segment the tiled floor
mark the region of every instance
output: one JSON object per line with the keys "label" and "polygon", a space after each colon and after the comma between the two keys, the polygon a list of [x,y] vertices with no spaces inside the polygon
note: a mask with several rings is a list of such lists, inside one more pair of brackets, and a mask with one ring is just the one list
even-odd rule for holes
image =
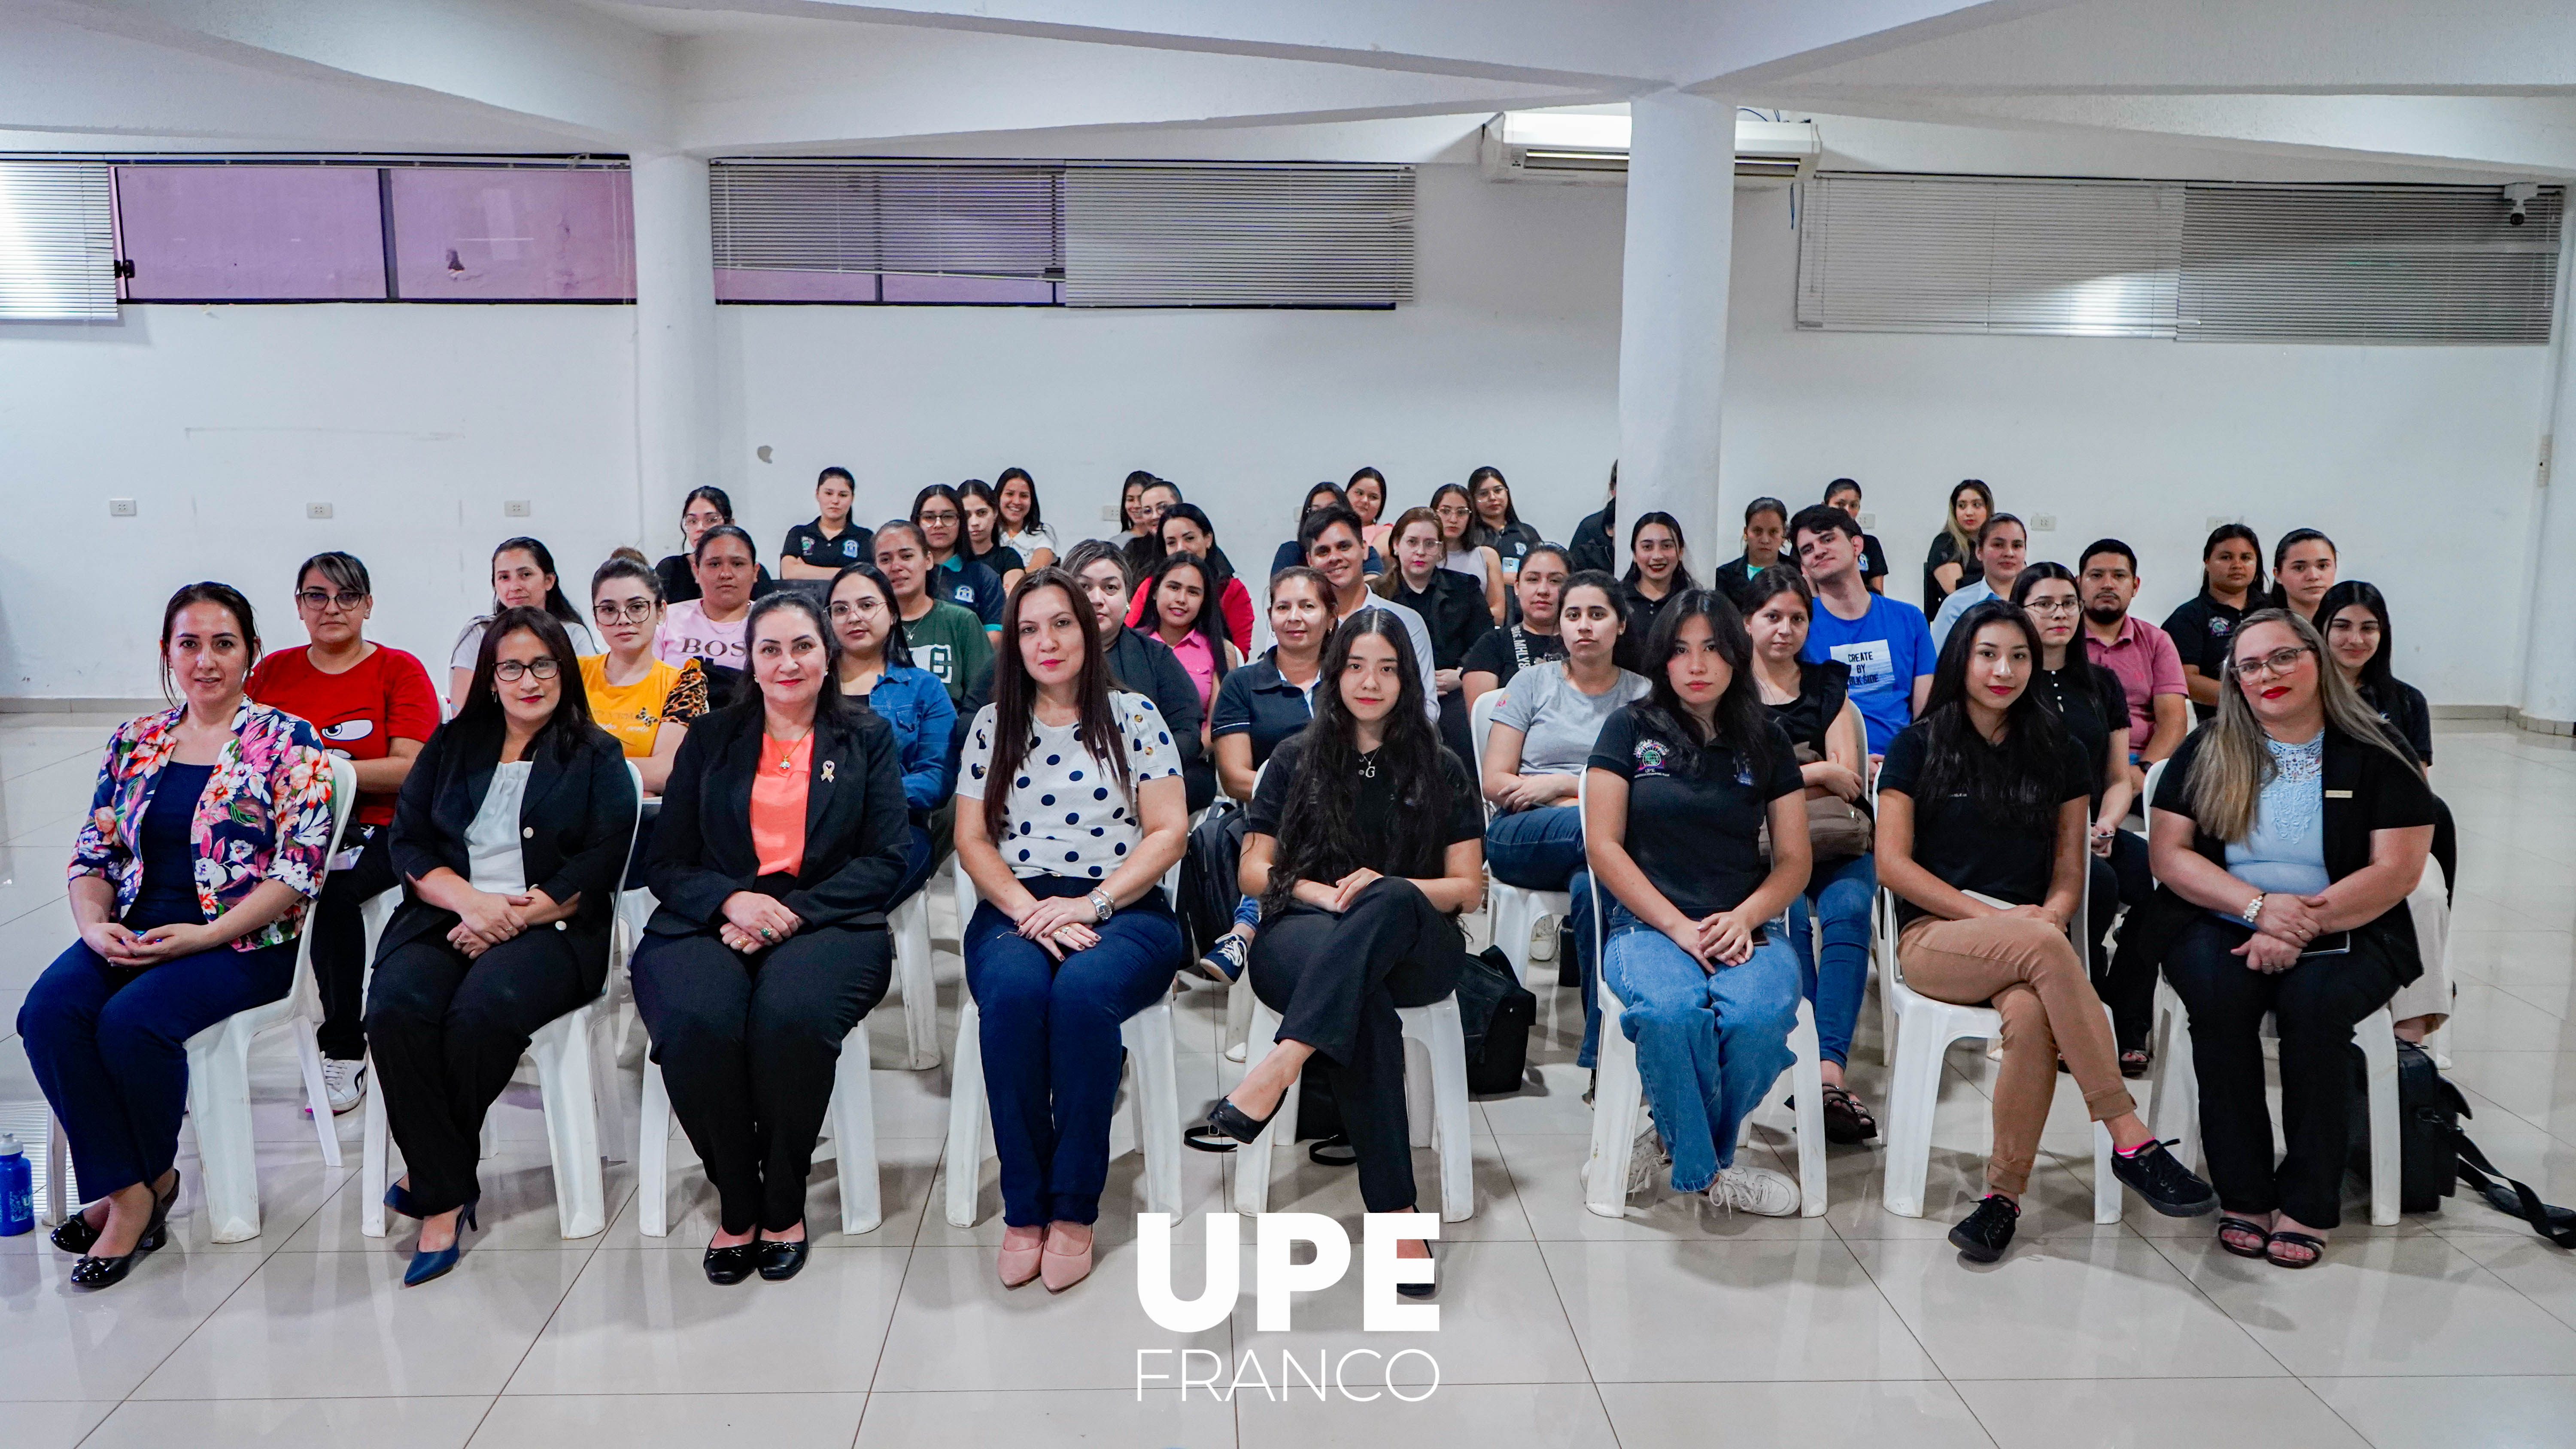
{"label": "tiled floor", "polygon": [[[534,1095],[517,1088],[500,1110],[481,1233],[452,1278],[416,1291],[397,1286],[409,1239],[358,1233],[356,1116],[340,1123],[350,1170],[320,1165],[282,1040],[254,1061],[265,1233],[249,1244],[208,1244],[193,1190],[183,1196],[174,1245],[103,1295],[66,1291],[67,1260],[33,1236],[0,1240],[0,1436],[13,1449],[162,1443],[366,1446],[727,1444],[1353,1445],[1872,1445],[2519,1446],[2576,1443],[2576,1261],[2478,1203],[2374,1231],[2353,1216],[2323,1268],[2293,1275],[2214,1252],[2205,1221],[2089,1222],[2089,1143],[2073,1093],[2061,1093],[2020,1244],[2002,1265],[1965,1268],[1939,1237],[1966,1202],[1987,1136],[1984,1058],[1963,1046],[1945,1083],[1926,1218],[1891,1218],[1878,1207],[1880,1152],[1837,1148],[1825,1219],[1731,1218],[1666,1193],[1637,1199],[1624,1221],[1586,1213],[1575,1176],[1590,1118],[1571,1059],[1573,993],[1547,994],[1532,1086],[1475,1108],[1477,1216],[1447,1233],[1440,1333],[1414,1341],[1360,1333],[1357,1277],[1301,1305],[1293,1333],[1255,1332],[1249,1296],[1232,1319],[1189,1338],[1155,1328],[1135,1294],[1138,1158],[1115,1164],[1097,1278],[1062,1298],[994,1284],[991,1167],[978,1228],[952,1230],[937,1211],[947,1073],[875,1072],[885,1223],[857,1239],[830,1233],[794,1283],[711,1289],[696,1267],[712,1208],[684,1141],[675,1145],[674,1232],[657,1240],[637,1232],[632,1170],[612,1163],[605,1234],[560,1240]],[[2454,957],[2462,988],[2449,1045],[2480,1143],[2559,1203],[2576,1198],[2576,754],[2502,731],[2444,732],[2436,778],[2463,827]],[[20,716],[0,718],[0,1020],[70,935],[59,875],[106,721]],[[1441,1386],[1418,1402],[1136,1389],[1138,1349],[1210,1349],[1282,1383],[1281,1356],[1407,1346],[1436,1356]],[[1197,992],[1182,1000],[1182,1091],[1193,1105],[1238,1071],[1218,1057],[1219,999]],[[1273,1208],[1358,1220],[1354,1181],[1296,1158],[1273,1191]],[[0,1045],[0,1121],[23,1131],[42,1116],[21,1050]],[[1220,1205],[1231,1163],[1187,1154],[1185,1188],[1193,1213]],[[1757,1158],[1793,1156],[1777,1097],[1756,1125]],[[1203,1236],[1183,1225],[1175,1288],[1195,1294]],[[1864,1012],[1858,1087],[1879,1100],[1874,1011]],[[875,1024],[877,1060],[899,1058],[900,1011]],[[814,1191],[817,1223],[834,1217],[836,1169],[822,1167]],[[943,944],[941,992],[953,1019],[956,962]],[[954,940],[943,894],[933,934]]]}

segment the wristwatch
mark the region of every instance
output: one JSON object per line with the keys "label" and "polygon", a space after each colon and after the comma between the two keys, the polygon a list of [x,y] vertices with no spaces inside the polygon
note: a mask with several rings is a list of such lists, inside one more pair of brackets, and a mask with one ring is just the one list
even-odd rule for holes
{"label": "wristwatch", "polygon": [[1094,890],[1088,898],[1095,912],[1095,924],[1104,923],[1114,914],[1115,906],[1111,898],[1104,891]]}

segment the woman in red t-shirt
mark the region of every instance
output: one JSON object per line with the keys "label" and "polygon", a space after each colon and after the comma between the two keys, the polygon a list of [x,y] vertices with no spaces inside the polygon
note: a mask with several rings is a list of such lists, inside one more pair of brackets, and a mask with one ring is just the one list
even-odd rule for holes
{"label": "woman in red t-shirt", "polygon": [[396,884],[386,838],[399,788],[441,716],[434,684],[416,656],[366,640],[363,629],[373,607],[366,565],[348,553],[334,551],[309,558],[297,572],[296,605],[310,642],[305,648],[281,650],[264,657],[250,675],[246,691],[252,700],[299,716],[313,725],[327,750],[354,763],[361,794],[340,855],[334,858],[311,921],[313,965],[326,1016],[318,1032],[326,1088],[335,1113],[349,1111],[363,1099],[365,1046],[361,1021],[365,947],[360,905]]}

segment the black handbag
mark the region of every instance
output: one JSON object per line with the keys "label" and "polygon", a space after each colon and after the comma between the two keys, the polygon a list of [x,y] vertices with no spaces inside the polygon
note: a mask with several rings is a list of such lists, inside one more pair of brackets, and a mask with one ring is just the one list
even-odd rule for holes
{"label": "black handbag", "polygon": [[[2401,1171],[2400,1209],[2408,1213],[2433,1212],[2463,1182],[2496,1209],[2531,1225],[2536,1233],[2560,1248],[2576,1248],[2576,1211],[2546,1204],[2532,1188],[2500,1171],[2458,1124],[2474,1114],[2456,1086],[2442,1077],[2428,1052],[2403,1039],[2397,1041]],[[2354,1137],[2349,1163],[2366,1181],[2369,1171],[2368,1110],[2365,1061],[2357,1045],[2354,1049]]]}

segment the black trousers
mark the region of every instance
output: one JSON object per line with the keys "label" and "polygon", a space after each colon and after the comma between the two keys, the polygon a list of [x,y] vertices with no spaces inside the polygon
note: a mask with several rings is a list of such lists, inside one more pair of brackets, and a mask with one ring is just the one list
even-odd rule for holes
{"label": "black trousers", "polygon": [[534,1032],[598,994],[586,980],[564,933],[548,928],[530,930],[470,960],[439,935],[415,939],[383,954],[369,988],[365,1025],[391,1134],[402,1151],[410,1179],[409,1195],[422,1212],[437,1214],[459,1206],[476,1194],[480,1132],[486,1112],[506,1088]]}
{"label": "black trousers", "polygon": [[2097,994],[2111,1008],[2117,1045],[2123,1051],[2143,1048],[2151,1029],[2157,957],[2145,949],[2128,950],[2128,936],[2145,934],[2124,928],[2119,950],[2112,950],[2108,937],[2122,905],[2135,912],[2153,896],[2154,887],[2145,839],[2124,829],[2115,833],[2110,857],[2087,855],[2090,873],[2088,926],[2093,936],[2087,954],[2091,980]]}
{"label": "black trousers", "polygon": [[[2310,959],[2277,974],[2255,971],[2230,952],[2252,933],[2204,913],[2180,932],[2165,957],[2165,973],[2189,1011],[2202,1137],[2213,1183],[2224,1211],[2250,1215],[2280,1210],[2312,1228],[2337,1226],[2349,1145],[2355,1023],[2385,1004],[2402,984],[2385,960],[2358,936],[2351,954]],[[2259,1026],[2267,1011],[2277,1020],[2285,1152],[2276,1167]]]}
{"label": "black trousers", "polygon": [[802,1221],[813,1151],[829,1106],[844,1036],[884,997],[890,982],[892,947],[888,930],[883,925],[807,927],[776,947],[745,957],[708,932],[675,937],[646,934],[632,962],[633,991],[674,1111],[718,1192],[724,1232],[782,1231]]}
{"label": "black trousers", "polygon": [[312,961],[324,1016],[316,1035],[323,1056],[354,1061],[366,1055],[366,1039],[362,1025],[367,958],[361,907],[367,900],[400,884],[389,857],[390,825],[353,826],[366,839],[352,868],[330,872],[311,913]]}
{"label": "black trousers", "polygon": [[1284,1018],[1275,1040],[1305,1042],[1322,1060],[1356,1158],[1364,1204],[1369,1212],[1405,1211],[1416,1203],[1404,1085],[1404,1055],[1398,1007],[1428,1005],[1453,991],[1463,965],[1464,946],[1457,925],[1406,879],[1383,878],[1364,889],[1342,916],[1300,904],[1264,923],[1254,940],[1249,965],[1254,993]]}

